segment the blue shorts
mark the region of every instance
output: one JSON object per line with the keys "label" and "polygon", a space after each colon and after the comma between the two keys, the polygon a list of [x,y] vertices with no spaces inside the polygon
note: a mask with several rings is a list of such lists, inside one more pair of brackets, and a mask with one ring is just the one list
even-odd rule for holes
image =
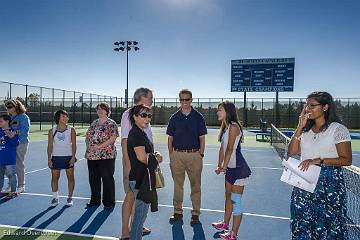
{"label": "blue shorts", "polygon": [[69,169],[74,167],[72,166],[70,166],[70,161],[72,157],[73,156],[53,156],[52,159],[52,169],[54,170]]}

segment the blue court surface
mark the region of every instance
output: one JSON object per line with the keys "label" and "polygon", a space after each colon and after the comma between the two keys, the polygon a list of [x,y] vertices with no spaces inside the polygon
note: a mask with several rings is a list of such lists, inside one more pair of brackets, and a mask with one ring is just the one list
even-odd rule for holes
{"label": "blue court surface", "polygon": [[[87,162],[82,158],[85,151],[85,142],[78,142],[78,161],[75,171],[76,186],[74,196],[74,206],[69,208],[63,207],[66,201],[67,189],[65,172],[63,172],[60,181],[60,204],[55,208],[49,208],[51,199],[50,176],[50,171],[47,167],[46,141],[39,141],[30,143],[26,161],[26,192],[14,199],[8,201],[0,200],[0,227],[9,226],[52,230],[79,235],[92,235],[108,237],[116,239],[119,237],[121,228],[121,207],[123,198],[121,150],[119,151],[115,174],[117,204],[113,211],[103,210],[102,206],[90,209],[85,209],[85,205],[89,201],[90,191],[88,180]],[[279,181],[282,170],[278,156],[272,148],[244,148],[243,153],[252,169],[251,181],[245,188],[243,199],[244,214],[239,233],[239,239],[255,240],[266,239],[290,239],[289,213],[291,187]],[[169,218],[173,212],[172,203],[173,187],[167,154],[167,148],[165,144],[157,144],[155,148],[164,154],[164,161],[162,167],[167,187],[158,191],[160,208],[158,212],[149,214],[145,225],[153,229],[151,234],[143,239],[218,239],[218,233],[211,227],[211,223],[223,218],[224,200],[224,175],[215,175],[214,170],[217,162],[218,146],[214,145],[207,145],[202,177],[202,213],[200,217],[201,223],[193,227],[190,226],[191,208],[189,183],[186,179],[184,193],[184,219],[182,223],[170,225]],[[59,239],[67,239],[69,235],[62,235]]]}

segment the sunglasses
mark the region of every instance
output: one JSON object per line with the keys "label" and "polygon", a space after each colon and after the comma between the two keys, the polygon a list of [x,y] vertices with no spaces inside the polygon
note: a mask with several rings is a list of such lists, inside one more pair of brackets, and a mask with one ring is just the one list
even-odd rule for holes
{"label": "sunglasses", "polygon": [[11,109],[15,107],[13,106],[6,106],[7,109]]}
{"label": "sunglasses", "polygon": [[186,102],[191,100],[191,98],[188,98],[184,99],[178,99],[182,102],[186,101]]}
{"label": "sunglasses", "polygon": [[308,107],[306,108],[313,109],[317,106],[323,105],[321,104],[308,104],[304,106]]}
{"label": "sunglasses", "polygon": [[147,113],[143,112],[144,113],[140,113],[139,116],[142,118],[147,118],[145,117],[149,118],[152,118],[152,114],[151,113]]}

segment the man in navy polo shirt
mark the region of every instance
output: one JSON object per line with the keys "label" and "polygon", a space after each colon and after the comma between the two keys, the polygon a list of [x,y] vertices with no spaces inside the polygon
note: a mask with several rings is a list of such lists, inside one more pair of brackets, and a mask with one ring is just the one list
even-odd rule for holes
{"label": "man in navy polo shirt", "polygon": [[170,159],[170,166],[174,183],[174,194],[173,198],[174,212],[170,219],[170,223],[174,223],[178,220],[182,219],[183,215],[182,205],[183,201],[183,189],[186,171],[191,185],[191,199],[193,208],[192,211],[191,225],[199,223],[199,219],[201,204],[201,176],[203,165],[203,161],[205,146],[205,136],[207,133],[206,123],[201,113],[192,108],[192,92],[186,89],[182,89],[179,94],[181,109],[172,115],[167,128],[168,142],[168,147]]}

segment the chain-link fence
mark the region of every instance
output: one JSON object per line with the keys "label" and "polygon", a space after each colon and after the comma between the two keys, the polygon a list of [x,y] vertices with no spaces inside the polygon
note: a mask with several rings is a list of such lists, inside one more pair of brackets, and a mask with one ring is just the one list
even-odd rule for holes
{"label": "chain-link fence", "polygon": [[[53,125],[53,118],[54,112],[60,109],[65,109],[70,114],[70,122],[74,125],[87,125],[97,118],[95,107],[99,102],[106,102],[110,105],[112,113],[111,118],[120,123],[122,113],[126,109],[125,99],[121,97],[116,97],[56,89],[4,82],[0,82],[0,112],[5,112],[4,100],[11,98],[21,100],[27,107],[29,116],[32,122],[33,129],[37,128],[41,130],[46,125]],[[227,100],[232,102],[236,105],[240,119],[249,127],[259,127],[261,120],[270,123],[275,123],[276,119],[276,103],[275,98],[247,98],[245,107],[243,99],[239,98],[194,98],[193,102],[193,106],[204,115],[206,121],[209,126],[219,125],[216,113],[218,104],[223,101]],[[278,108],[279,118],[278,127],[287,128],[291,128],[296,127],[299,113],[302,109],[305,99],[287,98],[279,98]],[[337,109],[344,123],[348,128],[355,129],[360,129],[360,98],[340,98],[336,99]],[[171,115],[179,109],[180,104],[178,98],[154,98],[152,125],[166,125]],[[129,106],[133,105],[132,99],[129,99]]]}

